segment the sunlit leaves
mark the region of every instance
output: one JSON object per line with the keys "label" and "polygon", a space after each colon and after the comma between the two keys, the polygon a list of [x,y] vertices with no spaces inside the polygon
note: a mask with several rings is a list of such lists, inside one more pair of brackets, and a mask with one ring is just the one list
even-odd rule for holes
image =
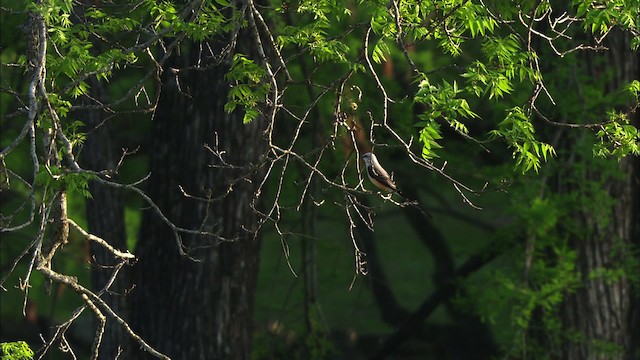
{"label": "sunlit leaves", "polygon": [[465,99],[457,97],[462,91],[456,82],[450,83],[444,81],[438,86],[432,84],[425,78],[420,82],[418,91],[414,99],[416,102],[428,105],[429,109],[425,114],[428,118],[433,119],[441,117],[447,120],[457,119],[457,117],[469,118],[478,117],[471,109],[469,105]]}
{"label": "sunlit leaves", "polygon": [[0,352],[2,355],[3,360],[24,360],[33,359],[34,353],[29,346],[25,341],[17,341],[15,342],[6,342],[0,343]]}
{"label": "sunlit leaves", "polygon": [[480,36],[484,36],[488,33],[492,33],[497,25],[496,20],[490,17],[483,5],[478,4],[474,4],[471,2],[466,2],[456,14],[457,18],[461,21],[465,28],[470,32],[472,37]]}
{"label": "sunlit leaves", "polygon": [[439,43],[445,52],[455,56],[461,55],[462,51],[461,47],[469,35],[473,38],[493,33],[498,23],[491,17],[484,6],[479,4],[475,4],[469,1],[456,1],[448,4],[450,7],[442,10],[443,24],[434,29],[434,37],[440,40]]}
{"label": "sunlit leaves", "polygon": [[[59,117],[62,118],[66,117],[72,106],[71,102],[63,98],[59,95],[55,93],[50,93],[48,96],[48,100],[51,105],[56,111]],[[43,114],[47,114],[46,112]]]}
{"label": "sunlit leaves", "polygon": [[422,121],[416,124],[416,127],[420,127],[422,128],[419,132],[419,140],[422,145],[422,149],[421,154],[423,158],[428,160],[434,158],[438,156],[435,150],[443,147],[438,143],[438,140],[442,139],[442,135],[440,131],[440,125],[436,121],[432,120],[425,120],[427,121]]}
{"label": "sunlit leaves", "polygon": [[82,121],[76,120],[74,121],[69,121],[65,123],[64,130],[69,140],[74,147],[85,142],[86,138],[86,134],[82,131],[85,124]]}
{"label": "sunlit leaves", "polygon": [[131,31],[137,28],[141,25],[140,19],[133,18],[128,16],[113,16],[108,14],[101,9],[95,8],[88,8],[85,12],[85,17],[92,20],[87,25],[87,30],[97,33],[111,34],[123,31]]}
{"label": "sunlit leaves", "polygon": [[394,18],[391,13],[388,9],[386,4],[381,4],[376,7],[373,7],[370,23],[373,31],[377,34],[384,38],[391,38],[397,33],[396,24]]}
{"label": "sunlit leaves", "polygon": [[386,60],[385,58],[385,54],[389,54],[390,50],[386,43],[381,38],[381,40],[377,42],[373,49],[372,56],[372,60],[377,63],[379,64]]}
{"label": "sunlit leaves", "polygon": [[266,71],[252,60],[241,54],[234,55],[232,65],[229,71],[224,77],[230,81],[232,85],[228,95],[228,101],[225,105],[225,111],[230,113],[234,111],[239,104],[243,108],[245,112],[243,119],[243,123],[248,123],[254,120],[260,114],[256,107],[265,100],[270,88],[268,83],[265,83]]}
{"label": "sunlit leaves", "polygon": [[[385,1],[376,1],[366,2],[369,11],[370,23],[374,33],[384,39],[394,39],[398,34],[398,22],[402,28],[402,34],[413,40],[419,40],[426,39],[435,40],[445,52],[457,56],[462,53],[462,44],[468,39],[493,33],[497,26],[496,20],[490,16],[484,6],[469,1],[418,2],[401,0],[394,3],[397,7],[397,15],[395,8]],[[397,21],[398,15],[401,20]]]}
{"label": "sunlit leaves", "polygon": [[[631,125],[628,113],[616,111],[612,111],[608,113],[608,122],[601,124],[596,132],[597,141],[594,145],[593,150],[593,154],[598,157],[614,157],[619,160],[628,155],[640,155],[640,132],[636,126]],[[625,92],[632,96],[633,111],[637,111],[637,109],[640,104],[640,81],[634,80],[625,87]]]}
{"label": "sunlit leaves", "polygon": [[640,16],[638,16],[640,4],[637,0],[619,0],[605,1],[583,0],[575,0],[571,2],[577,7],[577,15],[584,18],[583,25],[584,29],[596,35],[605,36],[614,26],[618,26],[625,30],[630,30],[631,38],[631,48],[637,50],[640,46]]}
{"label": "sunlit leaves", "polygon": [[515,167],[523,173],[532,169],[537,172],[541,166],[541,160],[547,161],[548,157],[555,156],[555,149],[549,144],[539,141],[535,136],[535,132],[534,127],[529,118],[519,106],[508,110],[506,118],[498,124],[498,129],[490,131],[490,138],[503,138],[513,151],[512,155],[516,162]]}
{"label": "sunlit leaves", "polygon": [[283,34],[278,37],[276,41],[281,49],[290,45],[294,45],[309,49],[310,54],[319,62],[333,61],[340,62],[346,61],[346,54],[349,50],[347,45],[336,39],[329,39],[326,30],[317,23],[314,23],[307,26],[297,27],[287,27],[283,30]]}
{"label": "sunlit leaves", "polygon": [[514,91],[513,80],[534,82],[541,77],[529,64],[529,60],[535,56],[522,50],[516,36],[512,35],[504,38],[492,37],[486,37],[482,43],[482,51],[488,61],[485,62],[477,60],[470,64],[466,72],[461,75],[467,79],[469,86],[468,90],[478,96],[488,94],[490,99],[494,98],[498,99]]}
{"label": "sunlit leaves", "polygon": [[350,11],[342,1],[328,0],[319,1],[315,0],[302,0],[295,11],[299,13],[311,14],[313,16],[313,20],[318,20],[328,22],[338,19],[345,15],[349,15]]}
{"label": "sunlit leaves", "polygon": [[281,49],[294,45],[299,47],[308,49],[310,53],[316,61],[323,62],[347,62],[347,55],[349,48],[341,39],[335,38],[330,34],[336,27],[335,22],[351,13],[340,1],[302,1],[294,10],[299,16],[299,19],[302,20],[300,25],[292,25],[286,26],[282,29],[282,33],[276,39],[277,46]]}
{"label": "sunlit leaves", "polygon": [[468,90],[470,91],[479,97],[488,92],[490,98],[501,98],[506,93],[510,93],[513,89],[511,82],[506,76],[498,71],[490,69],[483,62],[477,61],[470,65],[467,72],[461,75],[468,79],[469,86]]}
{"label": "sunlit leaves", "polygon": [[[396,46],[399,34],[406,43],[426,40],[440,45],[443,52],[457,56],[469,51],[465,46],[469,41],[480,45],[481,58],[470,57],[459,75],[466,80],[462,83],[448,77],[436,86],[423,79],[413,100],[426,106],[417,123],[424,158],[432,158],[442,139],[440,126],[445,125],[465,136],[470,136],[466,120],[477,117],[464,96],[470,95],[502,101],[517,92],[521,82],[539,84],[543,78],[534,65],[538,55],[524,45],[522,34],[507,27],[497,31],[502,25],[499,20],[518,22],[518,16],[544,16],[551,8],[551,2],[521,1],[516,8],[511,1],[496,1],[491,11],[499,13],[498,17],[480,3],[458,0],[435,2],[395,1],[360,1],[350,5],[338,0],[304,0],[278,8],[278,13],[289,12],[295,15],[295,21],[274,31],[277,45],[281,51],[304,49],[317,63],[341,63],[353,69],[362,69],[364,65],[356,59],[347,39],[341,35],[338,22],[349,20],[354,8],[358,7],[358,15],[373,30],[369,54],[374,63],[387,62],[399,50]],[[118,46],[102,50],[94,48],[91,36],[107,38],[133,30],[142,37],[163,32],[170,36],[181,34],[192,40],[203,41],[218,33],[230,31],[243,21],[219,10],[234,5],[225,0],[204,3],[195,11],[172,1],[143,0],[133,13],[124,9],[88,5],[82,12],[87,22],[81,23],[73,15],[73,3],[69,0],[50,0],[40,5],[28,5],[45,16],[51,41],[56,47],[48,52],[48,81],[52,91],[60,94],[52,100],[62,117],[69,111],[64,102],[87,94],[90,82],[79,76],[90,73],[100,80],[108,80],[114,69],[139,62],[140,53]],[[504,139],[511,149],[518,169],[522,171],[539,170],[542,161],[555,153],[551,146],[537,139],[532,122],[520,107],[509,109],[507,117],[490,133],[491,137]],[[240,55],[235,57],[227,78],[231,83],[226,111],[234,111],[239,105],[244,111],[244,121],[248,122],[259,116],[258,106],[265,100],[269,87],[263,67]],[[638,42],[637,0],[618,0],[607,2],[573,0],[575,15],[582,18],[584,28],[595,34],[603,36],[615,26],[632,30],[632,41]],[[597,130],[594,155],[619,157],[638,153],[638,130],[627,121],[624,113],[611,113],[610,121]],[[636,85],[636,98],[640,87]],[[350,31],[359,31],[357,26]]]}
{"label": "sunlit leaves", "polygon": [[627,92],[634,98],[635,106],[638,106],[640,101],[640,80],[633,80],[632,82],[628,84],[625,88],[626,92]]}
{"label": "sunlit leaves", "polygon": [[77,78],[83,74],[93,73],[100,79],[106,79],[113,67],[119,63],[131,63],[136,61],[136,56],[119,48],[110,48],[101,53],[95,51],[93,42],[89,39],[91,33],[95,36],[107,36],[111,34],[132,29],[138,25],[137,21],[127,17],[110,16],[101,9],[93,8],[88,8],[85,13],[88,23],[72,23],[65,20],[69,18],[70,13],[59,13],[63,11],[71,11],[71,9],[64,6],[53,6],[58,12],[59,16],[51,17],[46,17],[49,35],[51,42],[55,47],[47,52],[47,73],[52,90],[56,91],[60,88],[66,88],[67,94],[74,98],[86,94],[88,90],[87,83]]}
{"label": "sunlit leaves", "polygon": [[611,121],[601,126],[596,133],[598,140],[594,145],[593,151],[595,156],[602,157],[614,157],[619,160],[623,157],[629,155],[640,155],[640,131],[634,126],[629,124],[629,120],[626,114],[613,112],[608,115]]}
{"label": "sunlit leaves", "polygon": [[154,26],[156,29],[163,28],[168,28],[172,26],[172,24],[178,20],[178,12],[175,6],[171,2],[167,1],[158,1],[160,2],[150,3],[150,7],[149,12],[153,19]]}
{"label": "sunlit leaves", "polygon": [[418,122],[415,126],[421,128],[420,133],[420,140],[423,145],[422,156],[427,159],[435,156],[433,150],[437,148],[441,148],[437,141],[442,138],[439,126],[436,120],[441,120],[450,125],[454,130],[464,134],[468,134],[468,128],[458,119],[474,118],[478,116],[470,109],[468,102],[465,99],[457,97],[461,92],[456,82],[451,84],[445,81],[440,85],[436,86],[431,84],[426,77],[419,84],[419,89],[413,101],[426,105],[428,110],[418,116],[422,121]]}
{"label": "sunlit leaves", "polygon": [[52,191],[65,190],[68,194],[72,194],[76,193],[81,195],[86,198],[93,198],[89,190],[89,181],[95,179],[95,175],[85,172],[67,172],[64,168],[56,166],[42,166],[35,178],[35,185],[42,188],[48,189]]}
{"label": "sunlit leaves", "polygon": [[185,34],[190,38],[197,41],[202,41],[211,37],[216,34],[232,30],[234,25],[233,18],[224,16],[213,2],[204,2],[197,12],[194,18],[188,18],[193,12],[186,9],[178,8],[176,3],[169,1],[160,1],[158,2],[149,0],[147,3],[147,10],[152,19],[153,27],[159,31],[166,30],[171,35]]}
{"label": "sunlit leaves", "polygon": [[512,34],[506,37],[487,37],[482,43],[482,51],[489,60],[496,62],[499,66],[504,66],[516,63],[522,63],[526,58],[522,51],[519,41],[516,35]]}

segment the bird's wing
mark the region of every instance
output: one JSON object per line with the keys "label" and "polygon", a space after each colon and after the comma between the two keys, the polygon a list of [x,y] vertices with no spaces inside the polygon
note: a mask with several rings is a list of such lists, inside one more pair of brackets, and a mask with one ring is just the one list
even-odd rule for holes
{"label": "bird's wing", "polygon": [[390,178],[389,174],[386,171],[380,164],[377,160],[377,159],[372,157],[371,162],[371,166],[372,172],[378,176],[389,178]]}
{"label": "bird's wing", "polygon": [[382,187],[387,188],[387,187],[395,191],[397,188],[395,184],[388,175],[384,169],[380,168],[379,167],[377,172],[375,165],[367,167],[368,174],[371,180],[379,182]]}

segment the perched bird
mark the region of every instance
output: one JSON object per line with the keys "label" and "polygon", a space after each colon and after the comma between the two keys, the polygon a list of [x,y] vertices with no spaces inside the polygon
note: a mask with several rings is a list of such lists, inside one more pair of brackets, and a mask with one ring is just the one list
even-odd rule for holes
{"label": "perched bird", "polygon": [[368,177],[373,184],[377,187],[387,192],[397,192],[397,188],[395,183],[390,177],[386,170],[381,166],[376,157],[374,153],[368,152],[364,154],[363,153],[362,158],[366,165],[367,169],[367,173]]}
{"label": "perched bird", "polygon": [[[362,158],[366,165],[368,178],[377,187],[389,193],[395,193],[402,197],[406,204],[413,206],[427,218],[432,220],[432,217],[430,213],[420,207],[417,201],[411,201],[404,196],[397,188],[396,184],[391,178],[386,170],[382,167],[373,153],[369,152],[362,155]],[[390,194],[388,198],[392,198]]]}

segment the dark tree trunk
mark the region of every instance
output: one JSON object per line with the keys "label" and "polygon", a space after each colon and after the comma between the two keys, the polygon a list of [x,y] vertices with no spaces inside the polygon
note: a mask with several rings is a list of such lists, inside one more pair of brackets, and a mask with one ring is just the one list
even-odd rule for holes
{"label": "dark tree trunk", "polygon": [[[91,181],[88,188],[93,197],[86,200],[86,210],[89,232],[100,237],[116,248],[123,251],[127,250],[124,220],[124,211],[121,190]],[[82,160],[86,168],[98,171],[112,169],[116,166],[119,156],[113,146],[113,136],[110,122],[103,123],[104,117],[101,112],[97,111],[87,111],[80,115],[88,129],[89,133],[82,152]],[[120,325],[108,318],[102,344],[99,350],[100,359],[115,359],[119,353],[122,359],[131,358],[129,337]],[[114,271],[115,260],[113,255],[94,242],[90,242],[89,254],[92,267],[91,277],[93,290],[97,292],[103,289]],[[119,272],[109,291],[101,297],[119,316],[128,322],[129,314],[126,299],[126,292],[130,287],[129,268],[125,266]],[[102,85],[95,81],[92,85],[92,96],[97,99],[104,100]]]}
{"label": "dark tree trunk", "polygon": [[[602,230],[597,224],[598,220],[593,214],[584,214],[584,226],[593,231],[590,235],[574,242],[578,251],[578,268],[586,284],[575,292],[568,295],[564,303],[563,322],[566,330],[577,331],[584,336],[582,341],[564,343],[564,358],[580,360],[587,359],[624,359],[630,356],[631,330],[629,325],[634,326],[631,322],[631,301],[637,301],[637,294],[633,297],[628,279],[624,276],[613,282],[604,276],[588,277],[599,269],[612,269],[613,264],[622,264],[629,255],[632,239],[638,238],[638,206],[632,202],[638,200],[638,167],[633,165],[636,159],[627,159],[622,161],[621,166],[627,175],[625,180],[609,180],[607,191],[618,202],[612,209],[611,224]],[[619,348],[613,352],[599,350],[595,342],[608,343]]]}
{"label": "dark tree trunk", "polygon": [[[610,222],[603,222],[601,218],[604,212],[596,208],[587,208],[579,217],[584,228],[589,230],[589,236],[573,241],[578,253],[577,267],[583,277],[584,286],[573,293],[567,295],[563,309],[563,325],[565,330],[576,331],[584,337],[579,341],[567,341],[563,343],[563,358],[572,360],[623,359],[631,357],[631,331],[630,327],[631,311],[631,303],[638,301],[637,294],[632,294],[629,280],[624,276],[612,282],[604,276],[588,277],[599,269],[611,269],[629,259],[632,247],[636,246],[640,235],[640,209],[638,203],[640,187],[639,179],[640,173],[637,159],[632,157],[621,160],[619,167],[623,177],[608,176],[600,172],[604,169],[589,168],[585,181],[603,181],[604,189],[614,202],[610,209]],[[614,93],[631,80],[640,78],[640,71],[638,59],[630,49],[629,36],[619,33],[609,35],[610,62],[616,64],[613,68],[616,72],[610,80],[608,91]],[[603,77],[604,73],[598,71],[599,62],[587,58],[592,78]],[[597,343],[617,346],[617,351],[603,351],[597,347]],[[637,113],[634,120],[638,126]]]}
{"label": "dark tree trunk", "polygon": [[[134,329],[153,347],[175,359],[249,359],[252,328],[253,299],[258,265],[259,239],[250,230],[255,228],[257,217],[252,207],[260,177],[260,172],[246,170],[248,165],[257,163],[265,148],[262,133],[264,123],[260,118],[245,126],[239,113],[227,114],[223,108],[227,98],[228,86],[224,78],[229,67],[221,65],[207,71],[187,70],[179,73],[179,88],[174,74],[167,68],[158,109],[153,120],[150,150],[150,177],[147,193],[170,220],[180,227],[218,233],[231,241],[222,241],[210,236],[181,234],[181,240],[189,250],[189,257],[180,255],[174,233],[151,208],[145,209],[136,254],[139,259],[134,271],[135,289],[132,294],[132,320]],[[226,161],[234,166],[209,167],[214,157],[203,145],[215,146],[217,140]],[[169,66],[177,68],[196,64],[197,46],[193,46]],[[185,197],[180,187],[188,194],[204,198],[225,197],[211,202]]]}

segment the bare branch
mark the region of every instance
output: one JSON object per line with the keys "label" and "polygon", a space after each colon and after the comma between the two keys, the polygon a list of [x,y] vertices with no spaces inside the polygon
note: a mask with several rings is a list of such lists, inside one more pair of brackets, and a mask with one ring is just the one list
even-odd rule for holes
{"label": "bare branch", "polygon": [[78,283],[76,278],[60,274],[48,268],[39,265],[38,270],[50,280],[66,285],[80,295],[84,295],[94,303],[97,308],[103,310],[118,323],[132,339],[138,343],[142,348],[150,354],[160,359],[169,359],[168,356],[159,352],[149,345],[138,335],[132,330],[126,321],[125,321],[108,306],[105,301],[89,290]]}
{"label": "bare branch", "polygon": [[68,219],[68,224],[72,227],[82,235],[86,240],[95,242],[99,244],[110,252],[116,257],[129,261],[136,259],[134,255],[128,252],[129,251],[123,252],[116,249],[103,239],[87,232],[74,221],[72,219]]}

